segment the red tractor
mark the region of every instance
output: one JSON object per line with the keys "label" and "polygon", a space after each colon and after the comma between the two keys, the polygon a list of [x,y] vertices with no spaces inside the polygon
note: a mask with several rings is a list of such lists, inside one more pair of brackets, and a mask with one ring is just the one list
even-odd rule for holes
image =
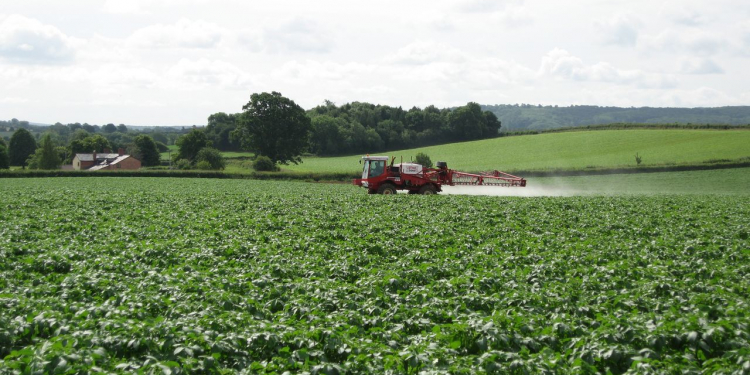
{"label": "red tractor", "polygon": [[512,187],[526,187],[526,179],[495,170],[491,172],[481,173],[468,173],[447,169],[447,162],[437,162],[436,168],[424,168],[421,164],[411,163],[403,163],[395,164],[395,157],[391,158],[389,166],[387,156],[368,156],[363,157],[364,164],[362,178],[353,180],[353,184],[367,188],[369,194],[396,194],[398,190],[407,190],[409,194],[435,194],[442,191],[442,185],[478,185]]}

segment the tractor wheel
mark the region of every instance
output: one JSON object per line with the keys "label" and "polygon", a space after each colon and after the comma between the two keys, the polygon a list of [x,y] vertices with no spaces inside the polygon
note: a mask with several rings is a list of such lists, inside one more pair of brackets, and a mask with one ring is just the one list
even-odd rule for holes
{"label": "tractor wheel", "polygon": [[419,190],[419,194],[426,195],[433,195],[437,193],[435,188],[432,184],[428,184],[424,186]]}
{"label": "tractor wheel", "polygon": [[377,191],[380,194],[389,195],[393,194],[397,194],[397,191],[394,185],[388,183],[380,186]]}
{"label": "tractor wheel", "polygon": [[378,193],[377,190],[373,189],[368,189],[368,194],[376,194]]}

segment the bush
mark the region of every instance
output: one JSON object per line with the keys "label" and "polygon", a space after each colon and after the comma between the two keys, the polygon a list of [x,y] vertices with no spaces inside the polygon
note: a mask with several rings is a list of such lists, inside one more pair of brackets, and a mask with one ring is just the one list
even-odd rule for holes
{"label": "bush", "polygon": [[207,147],[203,147],[198,153],[196,157],[196,161],[199,165],[202,162],[206,162],[211,170],[223,170],[226,164],[224,159],[219,150],[213,148]]}
{"label": "bush", "polygon": [[191,169],[191,164],[189,160],[185,159],[179,159],[175,161],[174,166],[176,169],[185,170]]}
{"label": "bush", "polygon": [[204,160],[202,161],[201,161],[196,164],[196,169],[201,170],[211,170],[213,169],[211,165],[208,161]]}
{"label": "bush", "polygon": [[255,160],[253,164],[254,170],[259,171],[277,171],[278,169],[274,162],[268,157],[264,156],[258,156]]}
{"label": "bush", "polygon": [[424,167],[426,168],[430,168],[434,165],[433,164],[429,156],[421,152],[416,155],[415,159],[415,163],[420,164]]}

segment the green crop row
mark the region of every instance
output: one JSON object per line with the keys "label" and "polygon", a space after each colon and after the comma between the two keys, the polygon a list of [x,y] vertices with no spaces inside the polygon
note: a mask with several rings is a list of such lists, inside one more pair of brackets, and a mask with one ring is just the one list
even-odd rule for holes
{"label": "green crop row", "polygon": [[1,179],[0,226],[0,374],[103,372],[176,373],[488,373],[741,373],[750,367],[750,278],[750,198],[712,196],[627,196],[514,198],[462,196],[369,195],[353,186],[245,180],[114,178]]}

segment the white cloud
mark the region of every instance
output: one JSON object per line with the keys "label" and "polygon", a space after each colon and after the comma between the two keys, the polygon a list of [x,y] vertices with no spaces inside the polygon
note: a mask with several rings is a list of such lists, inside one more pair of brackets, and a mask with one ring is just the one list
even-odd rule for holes
{"label": "white cloud", "polygon": [[681,63],[679,71],[684,74],[723,74],[725,70],[714,61],[714,60],[706,58],[684,58]]}
{"label": "white cloud", "polygon": [[669,75],[651,73],[647,73],[640,70],[622,70],[617,68],[606,62],[601,62],[591,65],[586,65],[582,59],[572,55],[566,50],[555,48],[549,52],[542,60],[540,75],[545,75],[555,77],[559,79],[578,81],[603,82],[619,84],[635,85],[641,88],[670,88],[676,85],[675,78]]}
{"label": "white cloud", "polygon": [[399,49],[394,56],[387,58],[387,62],[396,64],[419,65],[424,65],[439,62],[460,62],[465,61],[465,56],[458,50],[443,44],[432,41],[420,41],[418,40]]}
{"label": "white cloud", "polygon": [[455,9],[461,13],[489,15],[492,20],[506,26],[521,26],[529,24],[533,22],[533,18],[531,13],[526,8],[523,0],[464,0],[455,5]]}
{"label": "white cloud", "polygon": [[330,36],[328,32],[314,20],[307,18],[297,17],[283,24],[278,27],[266,29],[263,35],[263,46],[269,51],[282,53],[289,52],[320,53],[325,53],[330,51],[333,44]]}
{"label": "white cloud", "polygon": [[129,15],[151,15],[157,11],[161,11],[166,8],[183,7],[193,6],[210,2],[210,0],[106,0],[101,9],[106,13]]}
{"label": "white cloud", "polygon": [[341,64],[329,61],[323,62],[312,60],[307,60],[303,62],[291,61],[284,64],[272,72],[273,77],[281,80],[303,84],[314,81],[346,81],[354,79],[359,76],[373,73],[377,67],[373,65],[354,63]]}
{"label": "white cloud", "polygon": [[56,27],[44,24],[37,20],[18,15],[11,15],[0,20],[0,57],[13,63],[32,64],[64,64],[72,62],[76,53],[75,47],[76,41],[63,33]]}
{"label": "white cloud", "polygon": [[0,104],[20,104],[27,103],[29,100],[27,98],[15,97],[3,97],[5,98],[0,98]]}
{"label": "white cloud", "polygon": [[457,2],[456,8],[460,11],[470,13],[490,13],[503,10],[510,5],[522,4],[523,0],[463,0]]}
{"label": "white cloud", "polygon": [[608,44],[624,46],[634,46],[637,42],[639,34],[639,29],[643,23],[638,18],[631,14],[621,14],[607,20],[601,20],[594,23],[599,30],[603,43]]}
{"label": "white cloud", "polygon": [[733,97],[722,91],[713,88],[705,87],[689,90],[676,90],[664,92],[654,99],[654,102],[661,102],[663,106],[684,107],[708,107],[734,105],[747,105],[747,103],[739,101],[737,97]]}
{"label": "white cloud", "polygon": [[644,36],[642,46],[647,52],[672,52],[685,53],[696,56],[712,56],[725,49],[728,43],[727,38],[717,33],[698,30],[680,30],[668,29],[654,36]]}
{"label": "white cloud", "polygon": [[182,59],[175,65],[167,69],[164,79],[161,84],[164,88],[202,90],[202,89],[217,90],[223,89],[234,90],[251,90],[256,84],[255,79],[238,67],[230,63],[223,61],[203,58],[196,60]]}
{"label": "white cloud", "polygon": [[146,27],[136,31],[129,37],[129,42],[139,47],[156,48],[189,48],[208,49],[217,47],[222,41],[233,36],[230,31],[215,24],[199,20],[181,19],[177,23],[170,25],[165,25],[159,24]]}
{"label": "white cloud", "polygon": [[689,9],[684,7],[680,7],[675,9],[666,9],[661,12],[675,23],[679,25],[694,27],[702,25],[704,22],[704,16],[700,13],[694,10]]}

